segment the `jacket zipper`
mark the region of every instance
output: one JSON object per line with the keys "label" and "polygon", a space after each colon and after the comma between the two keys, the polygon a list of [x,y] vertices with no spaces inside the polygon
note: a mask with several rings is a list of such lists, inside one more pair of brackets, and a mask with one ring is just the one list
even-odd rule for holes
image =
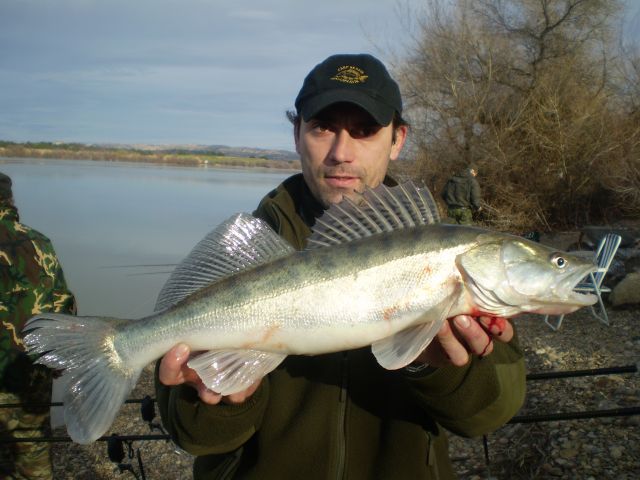
{"label": "jacket zipper", "polygon": [[232,479],[235,473],[243,452],[243,447],[240,447],[239,449],[232,453],[229,457],[224,460],[221,466],[221,470],[217,478],[220,480],[228,480]]}
{"label": "jacket zipper", "polygon": [[342,380],[339,398],[338,411],[338,417],[337,454],[337,460],[336,479],[340,479],[344,478],[345,472],[346,446],[346,420],[347,398],[347,392],[349,376],[348,367],[348,356],[347,352],[343,352],[341,363],[341,370]]}

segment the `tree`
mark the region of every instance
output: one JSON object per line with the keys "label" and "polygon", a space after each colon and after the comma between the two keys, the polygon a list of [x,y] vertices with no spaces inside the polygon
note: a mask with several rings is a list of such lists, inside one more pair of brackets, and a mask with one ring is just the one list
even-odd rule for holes
{"label": "tree", "polygon": [[412,124],[416,158],[412,174],[438,192],[451,174],[471,163],[479,164],[488,224],[494,227],[515,232],[552,227],[565,227],[617,219],[625,215],[640,215],[640,138],[638,72],[638,57],[628,56],[626,62],[621,61],[619,18],[623,3],[613,0],[462,0],[447,2],[433,0],[427,9],[417,14],[417,34],[395,69],[404,93],[408,118]]}

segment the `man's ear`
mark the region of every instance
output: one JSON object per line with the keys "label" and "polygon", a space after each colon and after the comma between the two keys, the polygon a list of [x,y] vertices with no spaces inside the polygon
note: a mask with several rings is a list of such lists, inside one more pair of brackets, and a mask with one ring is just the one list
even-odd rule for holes
{"label": "man's ear", "polygon": [[299,147],[299,138],[301,122],[301,119],[297,119],[299,120],[294,123],[294,127],[293,129],[295,148],[297,153],[300,154]]}
{"label": "man's ear", "polygon": [[407,136],[408,132],[408,128],[405,124],[400,126],[395,129],[395,139],[392,145],[390,156],[390,160],[395,160],[398,158],[401,151],[405,143]]}

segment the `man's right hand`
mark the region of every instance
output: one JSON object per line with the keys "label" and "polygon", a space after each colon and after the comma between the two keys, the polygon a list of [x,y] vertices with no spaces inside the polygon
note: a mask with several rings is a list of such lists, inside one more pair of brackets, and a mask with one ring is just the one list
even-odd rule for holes
{"label": "man's right hand", "polygon": [[159,371],[159,379],[164,385],[173,386],[184,384],[188,385],[196,389],[200,398],[203,402],[211,405],[215,405],[221,402],[228,404],[238,404],[242,403],[256,391],[260,384],[261,380],[256,382],[244,391],[238,392],[227,396],[223,396],[207,388],[195,371],[187,366],[190,354],[190,350],[188,346],[184,344],[178,344],[166,353],[161,360]]}

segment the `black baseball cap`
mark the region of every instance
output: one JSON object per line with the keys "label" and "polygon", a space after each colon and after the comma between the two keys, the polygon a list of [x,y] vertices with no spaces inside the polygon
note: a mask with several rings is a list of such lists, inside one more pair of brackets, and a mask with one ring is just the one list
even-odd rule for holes
{"label": "black baseball cap", "polygon": [[402,101],[398,84],[392,79],[384,65],[376,58],[368,54],[340,54],[331,56],[313,68],[305,79],[295,102],[296,111],[307,122],[325,108],[335,103],[346,102],[355,104],[367,111],[380,125],[386,126],[392,121],[394,113],[402,114]]}

